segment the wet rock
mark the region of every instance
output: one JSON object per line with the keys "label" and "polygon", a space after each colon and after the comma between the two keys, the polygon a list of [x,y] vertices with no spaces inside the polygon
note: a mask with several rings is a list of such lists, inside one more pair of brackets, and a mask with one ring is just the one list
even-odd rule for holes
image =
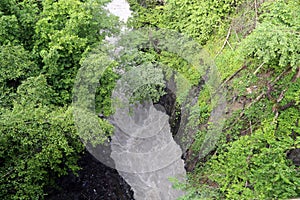
{"label": "wet rock", "polygon": [[78,173],[78,177],[71,172],[66,176],[61,177],[57,182],[58,189],[53,189],[49,191],[49,195],[44,198],[47,200],[88,200],[92,199],[107,200],[134,200],[133,196],[133,192],[130,187],[118,173],[115,169],[111,169],[95,159],[90,153],[86,151],[79,161],[79,165],[82,169]]}
{"label": "wet rock", "polygon": [[298,168],[300,165],[300,148],[295,148],[297,149],[293,149],[288,152],[287,157],[288,159],[292,160],[293,164],[297,166]]}

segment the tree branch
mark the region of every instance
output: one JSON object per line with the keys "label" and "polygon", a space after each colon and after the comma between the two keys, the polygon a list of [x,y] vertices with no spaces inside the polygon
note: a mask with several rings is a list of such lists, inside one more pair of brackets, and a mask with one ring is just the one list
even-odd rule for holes
{"label": "tree branch", "polygon": [[[245,111],[245,109],[247,109],[251,107],[252,105],[256,103],[262,99],[262,97],[266,95],[268,91],[263,91],[260,95],[256,97],[256,99],[246,106],[246,107],[240,114],[240,116],[244,116],[243,115]],[[275,83],[280,79],[281,79],[282,76],[287,73],[293,68],[289,67],[288,69],[283,72],[272,81],[268,82],[267,85],[274,86]]]}
{"label": "tree branch", "polygon": [[266,63],[264,61],[254,72],[253,74],[256,75],[261,67]]}
{"label": "tree branch", "polygon": [[258,13],[257,4],[257,0],[254,0],[255,8],[255,18],[254,27],[256,27],[258,19]]}
{"label": "tree branch", "polygon": [[225,47],[226,45],[227,42],[228,44],[229,35],[230,37],[231,29],[233,27],[230,26],[225,40],[223,44],[223,45],[220,50],[215,57],[216,58],[222,51]]}
{"label": "tree branch", "polygon": [[300,66],[299,68],[298,66],[297,71],[293,78],[292,77],[292,82],[295,82],[300,76]]}
{"label": "tree branch", "polygon": [[222,83],[220,87],[222,87],[228,82],[234,78],[238,73],[247,67],[248,66],[244,65],[240,68],[233,74]]}

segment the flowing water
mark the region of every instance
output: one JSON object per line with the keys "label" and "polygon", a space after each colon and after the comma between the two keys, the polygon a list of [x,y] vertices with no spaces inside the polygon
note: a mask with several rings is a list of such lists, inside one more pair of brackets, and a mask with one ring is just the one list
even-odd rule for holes
{"label": "flowing water", "polygon": [[[119,173],[134,191],[134,198],[137,200],[172,200],[176,199],[184,194],[182,191],[174,189],[169,179],[174,178],[184,181],[186,173],[183,160],[181,158],[182,152],[180,148],[173,139],[169,123],[169,116],[160,108],[155,107],[151,104],[137,104],[132,107],[133,115],[129,113],[129,108],[121,108],[117,109],[113,117],[115,128],[115,132],[111,142],[111,156]],[[105,7],[111,13],[119,17],[119,20],[126,23],[131,14],[129,4],[124,0],[114,0]],[[122,92],[122,88],[125,83],[118,82],[115,90],[112,96],[120,98],[124,102],[128,101],[127,97]],[[105,38],[108,42],[117,40],[113,38]]]}
{"label": "flowing water", "polygon": [[127,1],[125,0],[112,0],[106,7],[107,10],[112,14],[116,16],[118,16],[120,21],[127,22],[128,18],[132,16],[131,15],[130,7]]}
{"label": "flowing water", "polygon": [[[111,146],[107,149],[115,165],[116,171],[111,165],[106,165],[102,162],[90,151],[86,151],[79,161],[79,165],[82,169],[78,172],[78,176],[71,173],[58,179],[56,185],[60,187],[56,189],[49,188],[48,195],[44,199],[51,200],[83,200],[92,199],[115,200],[133,200],[133,195],[135,200],[172,200],[184,194],[182,191],[173,189],[168,177],[176,177],[183,180],[185,176],[184,164],[180,157],[182,153],[180,148],[173,139],[168,121],[169,117],[163,110],[163,108],[147,104],[138,104],[133,108],[135,115],[128,118],[128,110],[119,109],[114,116],[116,130],[111,142]],[[120,21],[125,23],[131,15],[129,4],[124,0],[114,0],[105,7],[112,13],[119,17]],[[105,39],[109,42],[116,42],[118,38],[111,37]],[[104,149],[99,148],[98,154],[102,156],[107,153],[100,152]],[[115,90],[114,95],[123,96]],[[133,131],[135,135],[125,134]],[[117,87],[122,88],[122,85],[117,84]],[[123,25],[122,31],[127,30]],[[139,135],[143,137],[135,137]],[[93,150],[97,151],[97,148]]]}

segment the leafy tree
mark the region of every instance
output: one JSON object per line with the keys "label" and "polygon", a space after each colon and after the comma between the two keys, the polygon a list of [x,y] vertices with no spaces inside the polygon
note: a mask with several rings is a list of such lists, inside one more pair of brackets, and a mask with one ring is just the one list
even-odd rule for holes
{"label": "leafy tree", "polygon": [[35,28],[35,37],[34,54],[42,67],[42,73],[46,73],[48,82],[58,94],[56,99],[58,104],[70,102],[71,96],[70,90],[71,91],[74,83],[73,81],[80,66],[79,63],[83,57],[83,53],[87,50],[89,46],[103,39],[106,33],[104,32],[101,36],[98,32],[102,29],[107,29],[111,27],[110,29],[115,30],[114,24],[115,26],[114,18],[107,17],[105,10],[94,9],[100,7],[105,2],[99,1],[91,1],[81,2],[78,0],[71,0],[54,2],[50,0],[45,0],[43,3],[43,12],[41,13],[41,17],[38,21]]}
{"label": "leafy tree", "polygon": [[[239,199],[280,199],[294,197],[300,194],[300,172],[286,156],[290,150],[299,148],[299,101],[300,92],[299,88],[300,5],[298,1],[288,0],[267,1],[227,0],[222,1],[214,0],[169,0],[165,1],[141,0],[130,0],[131,7],[136,12],[130,22],[134,28],[149,26],[171,29],[185,34],[198,41],[218,57],[217,62],[222,78],[234,75],[224,83],[230,89],[232,102],[243,97],[248,107],[237,111],[227,121],[223,136],[213,155],[209,155],[199,162],[190,177],[190,185],[184,187],[191,192],[182,199],[216,198]],[[80,67],[93,66],[107,61],[108,68],[104,71],[100,80],[94,77],[94,70],[86,76],[93,78],[93,82],[101,84],[99,88],[92,88],[96,104],[96,111],[107,116],[112,114],[110,95],[120,75],[117,70],[126,72],[132,69],[132,65],[154,67],[161,63],[165,68],[166,77],[170,78],[170,72],[175,69],[194,85],[199,85],[200,75],[185,61],[173,53],[147,46],[148,40],[140,41],[138,36],[132,40],[130,45],[142,47],[123,53],[117,62],[111,62],[98,47],[103,47],[101,40],[107,35],[116,32],[118,28],[115,17],[108,16],[106,11],[101,8],[109,0],[45,0],[41,1],[29,0],[1,0],[0,5],[0,138],[0,199],[44,199],[44,188],[53,183],[54,178],[63,175],[69,170],[77,171],[76,163],[81,147],[71,115],[72,111],[68,106],[75,77]],[[190,150],[196,157],[207,133],[206,124],[213,106],[209,96],[208,89],[204,87],[191,113],[192,127],[199,127]],[[93,113],[88,113],[92,115],[81,116],[84,124],[83,131],[89,131],[94,128],[83,121],[94,117],[94,125],[99,122],[104,132],[96,132],[101,140],[112,132],[113,128],[106,120],[95,117]],[[146,85],[137,90],[132,96],[135,101],[151,96],[156,101],[165,92],[161,89],[158,93],[154,85]],[[234,18],[243,17],[244,5],[250,6],[251,14],[241,21],[256,19],[248,24],[256,24],[241,35],[234,27]],[[229,25],[228,37],[220,51],[217,44],[222,43]],[[245,90],[256,85],[256,91],[247,94]],[[95,141],[95,135],[88,135],[83,139]],[[79,92],[85,92],[91,88],[80,87]],[[178,94],[176,101],[180,103],[180,98],[186,94]],[[241,71],[233,74],[239,67]],[[82,105],[87,107],[95,105]],[[85,80],[80,80],[83,85]]]}
{"label": "leafy tree", "polygon": [[[107,11],[100,7],[109,1],[103,0],[91,1],[93,0],[83,1],[76,0],[58,1],[47,0],[43,1],[26,0],[22,1],[8,0],[0,2],[0,22],[1,26],[0,35],[0,45],[22,46],[21,48],[26,50],[32,60],[39,69],[34,68],[33,72],[46,74],[48,84],[52,85],[56,94],[56,103],[61,105],[66,103],[70,103],[71,97],[71,89],[73,85],[73,81],[80,66],[79,62],[83,58],[84,53],[88,51],[90,46],[100,42],[105,36],[117,31],[117,24],[116,17],[108,16]],[[9,68],[5,69],[3,66],[3,70],[9,71]]]}
{"label": "leafy tree", "polygon": [[132,23],[134,27],[142,27],[147,25],[175,30],[184,33],[198,41],[202,44],[205,44],[212,35],[220,32],[224,33],[224,27],[226,27],[230,21],[229,18],[230,14],[234,12],[236,7],[240,5],[243,1],[241,0],[230,0],[226,1],[210,0],[201,1],[193,0],[182,0],[178,1],[174,0],[167,0],[164,5],[156,5],[152,2],[154,4],[153,8],[145,8],[139,5],[139,1],[134,0],[130,0],[133,9],[137,11],[137,15],[134,19]]}
{"label": "leafy tree", "polygon": [[[300,3],[293,1],[277,1],[270,3],[264,3],[260,9],[259,23],[256,29],[241,42],[235,52],[242,52],[242,56],[248,67],[236,81],[231,83],[233,88],[242,88],[243,83],[247,86],[265,84],[260,91],[247,94],[241,90],[239,95],[244,95],[250,101],[252,106],[240,112],[228,121],[230,125],[224,132],[228,138],[224,139],[217,149],[217,151],[210,161],[203,166],[199,166],[198,173],[200,177],[206,177],[215,184],[217,184],[223,199],[285,199],[299,196],[300,180],[298,168],[286,157],[289,151],[299,147],[299,107],[297,103],[299,90],[299,82],[297,78],[299,62],[299,24],[294,21],[299,21],[299,13]],[[255,75],[260,67],[259,77]],[[266,73],[271,73],[262,80]],[[260,98],[260,94],[266,94]]]}
{"label": "leafy tree", "polygon": [[[135,16],[131,21],[132,27],[152,26],[171,29],[184,33],[198,41],[215,56],[222,78],[228,78],[224,83],[229,90],[228,100],[233,102],[228,109],[228,114],[232,116],[226,120],[227,127],[222,131],[223,136],[215,150],[201,160],[196,160],[197,165],[191,173],[190,183],[187,187],[189,194],[182,199],[220,199],[284,199],[299,196],[299,171],[287,157],[287,153],[292,149],[299,148],[299,48],[299,35],[300,5],[298,1],[288,0],[266,1],[219,1],[209,0],[201,1],[171,0],[165,1],[163,5],[148,1],[130,0],[131,5],[135,12]],[[198,110],[202,112],[199,120],[202,124],[199,131],[195,134],[193,143],[189,151],[191,160],[198,154],[204,137],[207,133],[205,129],[209,115],[211,103],[206,99],[208,95],[205,90],[200,93]],[[190,67],[185,65],[174,56],[166,52],[156,52],[158,59],[191,78],[197,80],[198,76],[189,72]],[[239,110],[237,105],[242,98],[245,99]],[[257,88],[247,93],[246,90],[254,86]],[[240,20],[244,24],[235,24]],[[148,4],[141,6],[141,2]],[[229,109],[238,110],[234,112]],[[249,13],[245,14],[246,9]]]}
{"label": "leafy tree", "polygon": [[[286,156],[287,151],[295,145],[299,144],[299,136],[297,140],[295,140],[290,136],[290,132],[280,117],[278,124],[268,121],[264,122],[263,127],[255,132],[253,135],[243,137],[228,145],[225,152],[220,152],[219,156],[215,156],[208,165],[211,172],[210,178],[218,183],[221,191],[222,191],[227,199],[285,199],[298,196],[300,189],[300,175],[291,162]],[[289,124],[295,123],[294,118]],[[291,110],[286,113],[292,113],[295,111]],[[282,116],[284,117],[285,113]]]}
{"label": "leafy tree", "polygon": [[117,30],[116,18],[107,15],[107,11],[100,7],[109,1],[89,0],[84,1],[76,0],[59,1],[45,0],[41,1],[27,0],[2,0],[0,4],[0,23],[1,27],[0,34],[0,122],[0,161],[0,199],[44,199],[44,189],[54,183],[55,178],[65,174],[71,169],[74,173],[78,168],[76,164],[79,154],[83,150],[83,146],[79,139],[73,120],[72,110],[69,106],[73,84],[77,71],[80,67],[80,61],[95,43],[99,44],[104,37]]}
{"label": "leafy tree", "polygon": [[24,1],[8,0],[4,0],[0,2],[0,14],[1,20],[0,18],[1,29],[0,40],[0,44],[6,44],[9,42],[17,43],[18,44],[22,44],[26,50],[31,50],[33,46],[34,42],[34,38],[33,37],[35,33],[34,28],[37,20],[37,16],[38,16],[42,9],[41,1],[28,0]]}
{"label": "leafy tree", "polygon": [[79,168],[76,165],[78,154],[82,149],[82,145],[78,140],[73,122],[71,110],[64,108],[54,108],[46,105],[51,99],[51,89],[47,86],[46,79],[42,76],[34,78],[30,78],[21,85],[18,89],[18,97],[14,103],[12,110],[6,109],[1,110],[0,132],[1,136],[0,144],[0,157],[1,161],[0,168],[1,179],[0,184],[1,191],[0,196],[3,199],[44,199],[44,188],[53,182],[54,178],[66,174],[68,169],[75,171]]}
{"label": "leafy tree", "polygon": [[37,65],[34,63],[30,53],[23,48],[23,47],[19,45],[16,46],[9,44],[1,46],[3,47],[0,50],[0,88],[1,86],[0,95],[0,106],[7,107],[11,106],[11,101],[15,95],[16,89],[21,83],[22,81],[31,76],[34,76],[38,71]]}

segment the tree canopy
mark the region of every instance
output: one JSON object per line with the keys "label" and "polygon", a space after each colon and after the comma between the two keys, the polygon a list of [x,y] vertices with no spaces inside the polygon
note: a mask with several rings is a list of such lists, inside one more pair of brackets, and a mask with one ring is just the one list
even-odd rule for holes
{"label": "tree canopy", "polygon": [[[10,0],[0,1],[0,22],[1,26],[0,35],[0,120],[0,135],[1,139],[0,164],[0,199],[45,199],[45,189],[53,185],[56,178],[66,174],[70,170],[74,172],[78,170],[77,160],[84,147],[79,139],[74,122],[70,104],[74,79],[80,66],[80,61],[94,44],[100,44],[105,35],[109,35],[117,30],[117,17],[109,16],[106,10],[102,7],[108,1],[96,0],[89,0],[83,1],[75,0],[59,1],[45,0],[41,1],[27,0],[22,1]],[[102,34],[99,30],[105,30]]]}
{"label": "tree canopy", "polygon": [[[102,115],[94,122],[102,125],[104,131],[99,134],[100,138],[108,139],[113,130],[112,125],[105,119],[115,111],[111,108],[111,94],[122,73],[141,66],[155,67],[160,64],[165,67],[164,82],[172,81],[179,87],[180,77],[170,72],[175,71],[190,81],[192,87],[198,89],[198,97],[193,104],[189,104],[191,110],[187,124],[197,130],[191,133],[192,141],[184,155],[186,167],[189,173],[188,184],[176,184],[187,192],[183,199],[286,199],[300,196],[300,62],[300,2],[292,0],[222,0],[168,0],[164,1],[142,0],[129,0],[133,15],[128,24],[129,28],[136,29],[148,27],[156,29],[169,29],[185,35],[200,44],[210,55],[217,67],[221,84],[227,91],[226,99],[227,103],[225,125],[222,129],[217,143],[205,157],[201,157],[201,146],[208,132],[209,118],[216,105],[211,98],[209,87],[204,84],[204,80],[191,63],[172,52],[154,45],[137,45],[110,63],[97,82],[101,86],[95,89],[95,110]],[[1,0],[0,5],[0,164],[0,199],[45,199],[47,188],[54,186],[56,178],[79,169],[77,162],[85,146],[81,143],[73,118],[72,92],[78,71],[87,66],[95,65],[108,60],[104,50],[104,38],[120,31],[117,17],[110,15],[103,7],[110,0]],[[156,104],[161,103],[171,93],[165,88],[149,84],[135,91],[132,97],[133,101],[139,101],[151,97]],[[178,121],[182,118],[180,108],[183,104],[182,98],[190,91],[179,88],[180,94],[176,96],[173,104],[168,106],[172,130],[176,130]],[[144,42],[135,37],[127,42],[133,46]]]}

